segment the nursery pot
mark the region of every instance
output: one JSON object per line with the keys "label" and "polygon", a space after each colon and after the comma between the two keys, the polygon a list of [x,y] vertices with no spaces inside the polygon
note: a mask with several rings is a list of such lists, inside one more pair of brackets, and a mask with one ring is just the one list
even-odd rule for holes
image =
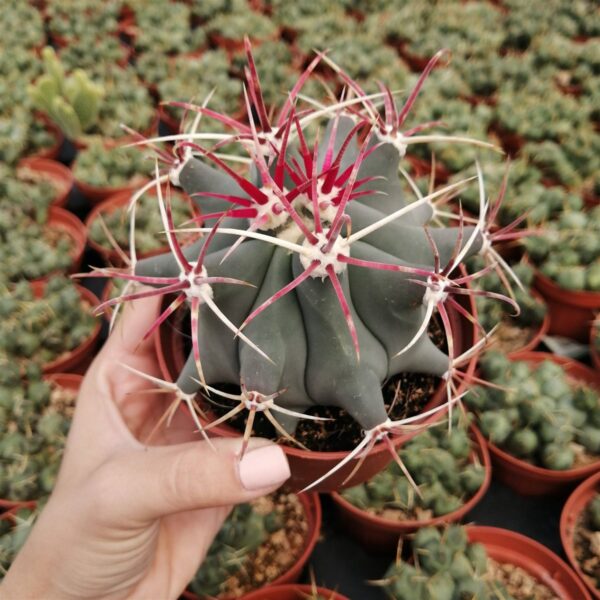
{"label": "nursery pot", "polygon": [[[594,463],[566,470],[553,470],[531,464],[512,455],[486,440],[492,461],[494,477],[507,485],[520,494],[527,495],[541,495],[559,493],[600,470],[600,457]],[[549,360],[562,366],[567,374],[574,380],[585,382],[600,391],[600,373],[594,371],[588,367],[574,360],[543,352],[522,352],[509,355],[512,361],[523,360],[535,365],[545,360]]]}
{"label": "nursery pot", "polygon": [[[304,567],[311,555],[318,540],[320,533],[322,518],[322,513],[321,506],[318,494],[314,493],[301,493],[298,497],[302,505],[307,522],[308,527],[303,550],[294,564],[285,572],[278,577],[261,588],[248,593],[238,598],[237,600],[246,600],[267,597],[261,595],[263,591],[268,589],[272,586],[277,586],[287,584],[292,584],[298,581],[302,573]],[[187,590],[185,590],[181,596],[187,600],[205,600],[206,597],[201,597]],[[234,600],[231,596],[224,597],[219,596],[219,600]]]}
{"label": "nursery pot", "polygon": [[412,533],[423,527],[438,526],[459,521],[476,506],[485,494],[491,482],[491,462],[483,435],[472,425],[470,431],[471,438],[474,443],[473,453],[485,469],[485,477],[480,489],[457,510],[445,515],[424,520],[397,520],[389,519],[373,514],[354,505],[337,492],[332,492],[331,496],[336,506],[336,510],[340,521],[347,532],[370,551],[383,552],[394,551],[397,547],[399,538]]}
{"label": "nursery pot", "polygon": [[521,534],[501,528],[482,526],[467,526],[467,533],[469,542],[483,544],[489,556],[498,563],[511,564],[523,569],[549,588],[560,600],[591,600],[588,592],[573,570],[560,558],[538,542]]}
{"label": "nursery pot", "polygon": [[55,187],[56,195],[52,201],[51,206],[63,208],[66,205],[70,191],[73,185],[74,179],[71,170],[66,167],[62,164],[49,158],[33,157],[21,159],[18,165],[18,173],[25,175],[31,175],[31,180],[43,180],[48,181]]}
{"label": "nursery pot", "polygon": [[589,327],[594,318],[594,314],[600,309],[600,292],[584,291],[572,291],[561,288],[557,284],[537,270],[535,277],[535,286],[547,302],[550,319],[549,334],[568,337],[583,342],[587,341],[589,334]]}
{"label": "nursery pot", "polygon": [[[101,325],[100,319],[95,325],[93,330],[89,337],[79,346],[69,351],[67,351],[52,361],[43,365],[43,372],[46,374],[69,373],[75,373],[84,374],[94,357],[97,344],[100,335]],[[98,301],[97,297],[89,290],[79,285],[75,286],[80,294],[82,300],[91,308],[97,305]],[[31,285],[35,298],[42,298],[46,282],[31,282]]]}
{"label": "nursery pot", "polygon": [[76,180],[76,185],[88,201],[93,205],[100,203],[110,197],[127,194],[129,196],[142,185],[147,181],[147,178],[139,176],[141,177],[135,177],[125,185],[116,187],[104,187],[88,184],[80,180]]}
{"label": "nursery pot", "polygon": [[596,494],[600,493],[600,471],[581,483],[573,492],[568,499],[562,510],[560,522],[560,531],[561,539],[564,551],[570,563],[580,578],[585,582],[589,589],[592,597],[600,600],[600,589],[596,588],[592,579],[584,573],[575,555],[574,546],[574,537],[578,520],[588,504]]}
{"label": "nursery pot", "polygon": [[[86,231],[84,225],[74,214],[63,208],[55,206],[50,206],[48,214],[48,219],[45,225],[46,228],[61,230],[68,235],[73,245],[71,250],[72,264],[67,270],[68,273],[74,273],[78,271],[81,264],[82,258],[86,243]],[[61,273],[63,271],[54,271],[42,277],[32,281],[32,283],[40,282],[44,282],[54,275]]]}
{"label": "nursery pot", "polygon": [[[294,490],[302,490],[328,472],[348,455],[348,451],[323,452],[306,450],[287,445],[283,445],[292,473],[288,485]],[[365,481],[387,466],[392,459],[388,446],[384,443],[378,443],[366,457],[353,459],[317,486],[311,489],[320,492],[329,492],[356,485]],[[185,358],[182,337],[178,335],[170,320],[157,331],[155,338],[157,355],[163,378],[168,381],[175,381],[184,364]],[[453,331],[456,355],[473,345],[477,339],[477,330],[474,325],[459,315],[457,311],[450,309],[449,313]],[[424,412],[442,404],[446,395],[445,385],[441,383],[432,397],[423,409]],[[240,432],[226,425],[220,425],[210,429],[212,433],[219,436],[240,437]],[[413,431],[393,438],[393,444],[398,446],[415,436],[418,431]],[[460,299],[472,314],[476,314],[472,299],[465,296]],[[476,360],[474,356],[466,370],[466,381],[475,372]],[[440,412],[423,419],[419,424],[430,424],[440,417]],[[363,464],[356,468],[360,459]]]}
{"label": "nursery pot", "polygon": [[332,590],[320,587],[314,587],[310,585],[290,584],[286,585],[270,586],[258,590],[243,597],[246,600],[306,600],[312,597],[311,594],[316,593],[325,600],[349,600],[348,598]]}

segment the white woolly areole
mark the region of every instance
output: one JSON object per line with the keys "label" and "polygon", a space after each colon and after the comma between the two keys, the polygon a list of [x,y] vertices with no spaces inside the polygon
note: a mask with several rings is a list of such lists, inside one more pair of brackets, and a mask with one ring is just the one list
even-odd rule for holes
{"label": "white woolly areole", "polygon": [[486,255],[492,247],[492,242],[487,232],[482,232],[482,242],[481,247],[479,251],[479,254],[484,255]]}
{"label": "white woolly areole", "polygon": [[209,283],[196,283],[198,279],[202,280],[208,277],[208,275],[205,267],[202,267],[200,273],[194,275],[193,270],[196,264],[197,263],[191,263],[192,269],[188,273],[182,272],[179,277],[179,281],[188,281],[190,285],[183,290],[188,299],[195,298],[203,299],[206,297],[213,298],[213,291]]}
{"label": "white woolly areole", "polygon": [[377,133],[379,140],[383,142],[392,144],[397,150],[400,158],[404,158],[408,147],[407,138],[399,131],[392,133],[393,129],[390,127],[386,127],[386,133],[382,134],[379,130]]}
{"label": "white woolly areole", "polygon": [[187,164],[192,157],[192,151],[190,147],[186,147],[184,151],[184,158],[175,161],[173,166],[169,172],[169,179],[172,185],[177,187],[181,187],[180,182],[180,174]]}
{"label": "white woolly areole", "polygon": [[[271,187],[264,187],[259,190],[268,197],[266,204],[256,204],[257,216],[252,219],[260,224],[258,230],[273,230],[285,224],[290,218],[285,207],[280,198]],[[288,193],[284,187],[282,190],[283,194]]]}
{"label": "white woolly areole", "polygon": [[257,411],[257,412],[261,412],[269,408],[266,396],[259,392],[253,391],[246,391],[242,400],[246,409],[249,410],[253,409]]}
{"label": "white woolly areole", "polygon": [[346,257],[350,257],[350,244],[347,239],[339,235],[335,240],[331,248],[328,252],[322,251],[328,243],[327,236],[328,229],[322,232],[313,234],[318,238],[317,244],[311,244],[309,240],[305,239],[302,245],[305,250],[300,256],[300,262],[305,269],[309,268],[314,262],[319,262],[318,267],[309,275],[314,278],[319,277],[323,279],[328,276],[326,268],[331,265],[336,273],[342,273],[346,268],[346,263],[340,261],[337,256],[341,255]]}
{"label": "white woolly areole", "polygon": [[448,292],[445,291],[448,286],[448,280],[433,280],[430,276],[427,280],[427,287],[422,301],[424,305],[432,304],[436,305],[445,301],[448,296]]}

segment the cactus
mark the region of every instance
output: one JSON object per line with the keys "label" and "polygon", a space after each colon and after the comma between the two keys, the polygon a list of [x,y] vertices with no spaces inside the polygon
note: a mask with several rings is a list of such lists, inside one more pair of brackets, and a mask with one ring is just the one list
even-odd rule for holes
{"label": "cactus", "polygon": [[[195,409],[194,396],[199,391],[225,397],[237,404],[218,423],[248,409],[244,438],[247,442],[256,412],[263,412],[288,441],[300,418],[315,419],[304,412],[318,404],[344,408],[365,431],[364,438],[335,470],[382,440],[386,441],[424,414],[393,422],[386,413],[381,386],[386,379],[405,370],[444,377],[451,407],[456,400],[461,368],[483,344],[478,344],[461,355],[455,345],[447,309],[466,313],[455,298],[471,294],[499,298],[517,306],[506,295],[467,289],[464,285],[496,267],[488,218],[493,218],[499,208],[488,206],[479,169],[480,217],[467,227],[464,217],[441,211],[436,201],[458,193],[468,182],[456,183],[409,202],[404,199],[398,166],[411,144],[443,141],[491,146],[465,137],[421,133],[434,122],[405,128],[405,121],[428,75],[445,53],[433,57],[403,106],[398,106],[392,92],[382,85],[380,94],[368,96],[359,84],[321,52],[303,72],[276,116],[267,113],[248,40],[245,96],[248,124],[208,108],[180,102],[174,104],[197,114],[189,132],[175,136],[174,158],[154,145],[163,138],[147,140],[167,167],[132,197],[131,226],[135,230],[135,203],[143,193],[155,186],[171,253],[137,262],[133,247],[131,270],[99,269],[87,276],[115,277],[156,286],[152,291],[134,292],[130,285],[121,297],[105,302],[99,309],[143,297],[173,293],[177,296],[147,334],[152,333],[179,306],[190,304],[192,351],[175,384],[140,375],[177,392],[176,402],[186,402],[200,432],[207,435]],[[194,198],[204,218],[204,227],[186,228],[206,234],[200,242],[181,249],[167,198],[160,191],[161,183],[178,185]],[[331,106],[298,107],[301,88],[321,62],[327,62],[348,89],[348,96]],[[217,150],[233,142],[242,145],[250,156],[247,178],[231,168]],[[436,311],[446,331],[448,355],[435,346],[426,330]],[[491,263],[479,272],[463,276],[457,271],[465,258],[480,251]],[[231,134],[196,133],[201,118],[212,119],[233,129]],[[323,135],[309,142],[318,119],[328,122]],[[239,385],[240,395],[221,392],[217,384]],[[443,214],[458,222],[457,226],[436,226]]]}
{"label": "cactus", "polygon": [[[467,427],[469,419],[459,417],[460,413],[455,412],[453,427],[449,434],[445,428],[437,426],[419,434],[404,446],[399,454],[414,483],[400,469],[397,463],[393,463],[366,483],[344,490],[341,495],[351,503],[387,519],[392,518],[422,520],[447,514],[456,510],[470,497],[478,491],[484,482],[485,469],[472,455],[472,443],[468,435]],[[412,488],[416,484],[417,492]]]}
{"label": "cactus", "polygon": [[481,359],[481,371],[493,387],[487,389],[477,386],[470,389],[465,399],[466,404],[477,412],[482,432],[494,443],[520,459],[553,470],[566,470],[597,459],[600,454],[600,407],[597,390],[568,378],[562,367],[550,361],[544,361],[534,370],[524,361],[509,362],[504,354],[490,351]]}
{"label": "cactus", "polygon": [[35,83],[29,86],[28,91],[34,107],[43,112],[62,130],[67,138],[76,139],[80,137],[96,123],[99,113],[101,99],[103,95],[102,87],[91,81],[83,70],[77,68],[72,74],[67,75],[54,50],[50,47],[46,47],[42,52],[45,72]]}
{"label": "cactus", "polygon": [[400,560],[389,567],[381,584],[388,597],[394,600],[449,600],[457,599],[513,600],[500,582],[490,580],[486,575],[488,567],[488,557],[484,545],[468,542],[465,529],[457,525],[451,525],[441,531],[431,527],[418,529],[412,542],[414,565]]}
{"label": "cactus", "polygon": [[236,572],[242,570],[251,553],[257,549],[267,539],[268,535],[280,529],[283,525],[278,514],[274,512],[264,515],[254,510],[251,504],[242,504],[235,507],[224,523],[208,551],[205,561],[190,584],[190,589],[198,594],[216,596],[223,591],[224,584],[229,577]]}

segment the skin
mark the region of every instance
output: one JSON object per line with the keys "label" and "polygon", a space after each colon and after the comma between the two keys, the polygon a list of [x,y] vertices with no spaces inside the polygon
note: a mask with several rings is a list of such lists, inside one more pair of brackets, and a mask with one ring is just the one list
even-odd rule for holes
{"label": "skin", "polygon": [[[283,450],[266,440],[252,439],[243,461],[238,458],[239,439],[213,439],[215,451],[199,436],[185,412],[178,410],[169,428],[163,427],[146,443],[148,436],[169,405],[171,395],[139,393],[152,385],[119,365],[126,364],[147,373],[160,376],[151,338],[143,342],[143,336],[157,316],[160,300],[150,299],[128,304],[115,329],[84,378],[57,483],[53,493],[0,588],[2,600],[43,598],[47,600],[100,598],[104,599],[177,598],[198,569],[213,539],[232,506],[272,492],[290,475]],[[257,472],[257,461],[264,467]]]}

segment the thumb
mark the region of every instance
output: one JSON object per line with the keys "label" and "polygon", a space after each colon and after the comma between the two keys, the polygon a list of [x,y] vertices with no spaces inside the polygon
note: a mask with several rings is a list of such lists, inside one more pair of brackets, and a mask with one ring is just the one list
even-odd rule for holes
{"label": "thumb", "polygon": [[265,439],[251,438],[243,459],[239,457],[240,438],[213,438],[214,449],[205,441],[159,447],[150,447],[134,450],[110,460],[96,474],[97,496],[106,500],[107,506],[102,508],[105,515],[118,521],[123,520],[127,523],[152,520],[169,514],[197,509],[243,503],[273,491],[285,482],[290,476],[288,461],[281,447]]}

